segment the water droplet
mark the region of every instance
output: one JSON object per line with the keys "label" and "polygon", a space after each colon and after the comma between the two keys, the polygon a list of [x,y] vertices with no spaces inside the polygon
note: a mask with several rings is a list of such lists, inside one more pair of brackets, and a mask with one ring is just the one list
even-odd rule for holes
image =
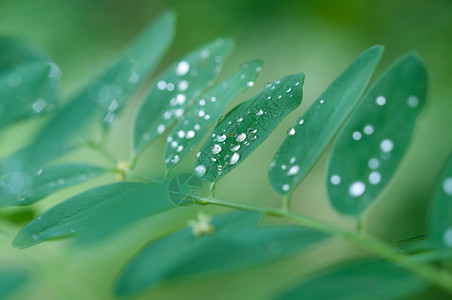
{"label": "water droplet", "polygon": [[161,124],[159,125],[158,125],[157,129],[157,133],[160,134],[162,134],[165,130],[166,129],[165,125]]}
{"label": "water droplet", "polygon": [[282,190],[284,191],[288,191],[290,188],[289,184],[285,184],[282,186]]}
{"label": "water droplet", "polygon": [[376,104],[380,106],[382,106],[386,104],[386,98],[383,96],[378,96],[376,99]]}
{"label": "water droplet", "polygon": [[199,130],[200,129],[200,125],[199,124],[195,124],[194,127],[195,130]]}
{"label": "water droplet", "polygon": [[372,135],[374,132],[374,127],[371,125],[366,125],[363,129],[364,134],[368,135]]}
{"label": "water droplet", "polygon": [[231,145],[231,148],[230,148],[232,152],[235,152],[239,150],[240,149],[240,145]]}
{"label": "water droplet", "polygon": [[204,106],[206,103],[207,102],[203,99],[202,98],[199,102],[200,107],[201,106]]}
{"label": "water droplet", "polygon": [[368,162],[368,167],[371,169],[376,169],[378,168],[380,164],[378,159],[376,158],[371,158]]}
{"label": "water droplet", "polygon": [[195,135],[195,132],[193,130],[189,130],[186,135],[187,140],[188,139],[192,139]]}
{"label": "water droplet", "polygon": [[117,100],[115,98],[114,101],[113,99],[108,107],[108,111],[115,111],[118,107],[119,105]]}
{"label": "water droplet", "polygon": [[290,136],[293,136],[296,132],[294,128],[292,128],[288,131],[288,135]]}
{"label": "water droplet", "polygon": [[172,83],[168,83],[166,87],[168,91],[174,91],[175,87],[176,86]]}
{"label": "water droplet", "polygon": [[50,62],[46,64],[49,65],[50,69],[48,74],[48,78],[53,78],[57,77],[60,71],[59,67],[54,63],[53,62]]}
{"label": "water droplet", "polygon": [[236,141],[240,143],[241,142],[246,139],[246,134],[242,132],[243,133],[241,133],[237,136]]}
{"label": "water droplet", "polygon": [[128,80],[130,82],[128,83],[135,84],[139,81],[140,77],[140,75],[136,72],[132,72]]}
{"label": "water droplet", "polygon": [[444,192],[448,195],[452,196],[452,177],[449,177],[444,180],[442,185]]}
{"label": "water droplet", "polygon": [[375,185],[376,184],[380,183],[381,179],[381,174],[378,172],[374,171],[370,173],[368,179],[370,183]]}
{"label": "water droplet", "polygon": [[282,166],[281,164],[281,169],[284,170],[288,169],[287,168],[287,167],[284,163]]}
{"label": "water droplet", "polygon": [[37,174],[38,176],[42,174],[43,173],[43,169],[42,168],[40,169],[36,172],[36,176]]}
{"label": "water droplet", "polygon": [[247,83],[247,86],[250,87],[254,86],[254,82],[252,81],[251,81]]}
{"label": "water droplet", "polygon": [[33,110],[37,113],[39,113],[47,106],[47,102],[44,100],[40,98],[41,99],[38,99],[35,103],[34,102],[32,106]]}
{"label": "water droplet", "polygon": [[448,247],[452,247],[452,227],[450,227],[444,232],[443,236],[443,240],[444,244]]}
{"label": "water droplet", "polygon": [[179,76],[183,76],[187,74],[188,73],[190,69],[190,65],[189,63],[185,61],[181,61],[177,66],[176,70],[176,74]]}
{"label": "water droplet", "polygon": [[323,99],[319,101],[321,105],[322,104],[325,102],[325,101]]}
{"label": "water droplet", "polygon": [[213,102],[215,102],[217,100],[216,97],[211,97],[210,101]]}
{"label": "water droplet", "polygon": [[203,117],[205,116],[205,111],[204,110],[200,110],[198,113],[198,116],[202,118]]}
{"label": "water droplet", "polygon": [[288,176],[292,176],[297,174],[299,172],[300,168],[298,165],[294,165],[296,166],[292,166],[288,171],[287,174]]}
{"label": "water droplet", "polygon": [[181,105],[186,101],[186,97],[185,94],[179,94],[176,96],[176,100],[179,105]]}
{"label": "water droplet", "polygon": [[182,92],[186,91],[188,89],[189,85],[188,81],[184,80],[183,80],[179,82],[178,87],[179,91]]}
{"label": "water droplet", "polygon": [[176,150],[178,152],[180,152],[185,148],[181,145],[180,144]]}
{"label": "water droplet", "polygon": [[180,139],[184,138],[185,136],[185,131],[181,130],[179,130],[177,134]]}
{"label": "water droplet", "polygon": [[358,131],[355,131],[354,133],[353,131],[352,138],[357,141],[361,139],[362,138],[362,134]]}
{"label": "water droplet", "polygon": [[278,95],[278,97],[276,98],[281,99],[282,97],[282,95]]}
{"label": "water droplet", "polygon": [[418,97],[417,97],[413,95],[411,96],[409,96],[407,100],[407,105],[412,108],[414,108],[418,106],[419,102],[419,101]]}
{"label": "water droplet", "polygon": [[170,119],[172,115],[171,111],[165,111],[163,115],[164,119],[168,120],[169,119]]}
{"label": "water droplet", "polygon": [[218,142],[222,142],[226,140],[226,135],[222,134],[224,135],[220,135],[216,137],[216,139]]}
{"label": "water droplet", "polygon": [[222,150],[221,146],[217,144],[215,144],[212,149],[212,154],[216,155],[217,154],[221,152]]}
{"label": "water droplet", "polygon": [[209,120],[210,119],[210,115],[208,114],[207,113],[204,117],[205,120]]}
{"label": "water droplet", "polygon": [[287,93],[291,92],[292,89],[290,87],[286,87],[285,90],[286,94]]}
{"label": "water droplet", "polygon": [[301,125],[305,124],[304,123],[304,119],[301,119],[298,124]]}
{"label": "water droplet", "polygon": [[337,185],[340,184],[341,180],[341,177],[339,175],[335,174],[331,176],[330,181],[333,185]]}
{"label": "water droplet", "polygon": [[171,146],[172,148],[176,148],[178,145],[177,141],[173,141],[172,143],[171,141]]}
{"label": "water droplet", "polygon": [[157,83],[157,88],[160,90],[165,90],[167,87],[167,85],[165,81],[162,80]]}
{"label": "water droplet", "polygon": [[175,110],[174,111],[174,115],[178,118],[182,117],[184,113],[184,109],[180,108]]}
{"label": "water droplet", "polygon": [[58,180],[58,184],[60,184],[61,185],[65,183],[65,179],[62,178]]}
{"label": "water droplet", "polygon": [[300,85],[300,82],[296,82],[295,85],[296,86]]}
{"label": "water droplet", "polygon": [[353,197],[358,197],[362,195],[365,192],[366,188],[364,183],[359,181],[357,181],[352,184],[349,189],[349,194]]}
{"label": "water droplet", "polygon": [[240,158],[240,156],[236,151],[232,156],[229,163],[231,165],[235,165],[233,164],[237,163]]}
{"label": "water droplet", "polygon": [[260,110],[256,112],[256,116],[261,116],[263,114],[263,110]]}
{"label": "water droplet", "polygon": [[242,122],[243,120],[243,118],[241,117],[237,119],[237,122]]}
{"label": "water droplet", "polygon": [[197,157],[198,159],[201,154],[201,152],[197,152],[196,157],[196,159]]}
{"label": "water droplet", "polygon": [[296,159],[296,157],[291,157],[290,162],[291,164],[295,163]]}
{"label": "water droplet", "polygon": [[382,140],[382,141],[380,145],[381,150],[384,152],[388,152],[392,151],[392,150],[394,146],[393,142],[389,139],[386,139]]}

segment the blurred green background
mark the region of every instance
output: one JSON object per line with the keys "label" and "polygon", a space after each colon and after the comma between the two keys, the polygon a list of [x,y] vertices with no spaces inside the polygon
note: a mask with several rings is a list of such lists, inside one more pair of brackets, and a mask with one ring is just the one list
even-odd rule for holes
{"label": "blurred green background", "polygon": [[[435,178],[452,148],[452,57],[452,0],[358,1],[312,0],[271,1],[263,0],[193,1],[45,0],[0,0],[0,34],[18,36],[30,40],[46,51],[63,70],[62,96],[65,101],[113,59],[142,28],[165,8],[174,8],[178,15],[177,33],[173,45],[160,65],[159,71],[190,50],[218,37],[226,36],[235,39],[236,46],[219,77],[223,78],[235,71],[244,60],[263,59],[264,68],[253,89],[233,101],[231,107],[253,95],[267,82],[292,73],[303,71],[306,75],[303,104],[283,122],[265,143],[230,175],[225,177],[217,186],[217,198],[279,207],[281,200],[269,187],[267,176],[270,161],[285,137],[285,132],[327,86],[357,55],[374,44],[384,44],[386,49],[376,75],[406,51],[416,51],[423,57],[428,70],[430,85],[428,105],[417,125],[411,147],[389,186],[365,214],[364,226],[366,231],[390,242],[425,233],[425,215]],[[196,215],[196,208],[184,208],[139,222],[132,228],[118,234],[117,238],[87,249],[72,248],[67,242],[51,242],[21,251],[11,248],[10,241],[25,220],[60,201],[89,187],[111,181],[113,176],[57,193],[28,209],[4,209],[0,214],[2,230],[0,234],[0,266],[16,266],[34,271],[34,276],[26,288],[16,295],[17,299],[65,299],[70,295],[77,299],[105,299],[110,297],[110,287],[121,266],[144,245],[155,237],[184,226],[188,220]],[[160,299],[267,299],[305,273],[357,252],[351,245],[335,241],[322,247],[277,263],[232,274],[210,275],[165,283],[142,297]],[[327,152],[293,195],[294,210],[352,229],[354,222],[333,211],[326,198],[325,177],[328,158]],[[128,159],[133,119],[141,98],[135,97],[110,135],[109,147],[119,158]],[[26,124],[20,124],[0,133],[0,158],[4,157],[25,143],[39,121]],[[139,162],[138,170],[151,176],[160,177],[164,171],[163,158],[164,140],[162,137],[146,151]],[[87,152],[79,151],[64,159],[99,163],[101,159]],[[178,167],[178,171],[191,170],[194,159],[187,159]],[[202,209],[214,213],[225,211],[213,208]]]}

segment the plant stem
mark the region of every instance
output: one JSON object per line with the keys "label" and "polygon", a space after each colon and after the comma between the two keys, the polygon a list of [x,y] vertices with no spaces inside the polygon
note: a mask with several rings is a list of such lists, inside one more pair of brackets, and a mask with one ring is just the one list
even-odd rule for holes
{"label": "plant stem", "polygon": [[244,210],[260,212],[266,215],[270,215],[289,219],[311,229],[335,236],[354,244],[367,251],[379,257],[392,262],[405,269],[452,294],[452,276],[449,272],[442,271],[428,264],[410,259],[410,257],[402,254],[393,247],[382,241],[369,236],[365,236],[358,233],[345,230],[315,219],[288,211],[280,209],[262,207],[232,202],[213,198],[209,199],[198,199],[196,202],[203,205],[209,204]]}
{"label": "plant stem", "polygon": [[108,160],[116,165],[117,161],[118,161],[112,154],[105,150],[102,146],[91,141],[87,141],[86,144],[87,147],[97,152],[103,156]]}
{"label": "plant stem", "polygon": [[283,201],[283,210],[288,212],[289,210],[290,212],[291,204],[291,194],[288,194],[284,196]]}

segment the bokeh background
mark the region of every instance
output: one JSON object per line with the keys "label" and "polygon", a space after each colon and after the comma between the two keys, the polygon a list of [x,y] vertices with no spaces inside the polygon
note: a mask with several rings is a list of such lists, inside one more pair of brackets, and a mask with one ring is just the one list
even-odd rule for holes
{"label": "bokeh background", "polygon": [[[217,198],[279,207],[281,200],[270,188],[267,177],[269,165],[287,130],[337,75],[360,53],[374,44],[384,44],[386,49],[376,75],[406,51],[416,51],[423,57],[429,73],[429,90],[428,105],[417,124],[411,147],[390,184],[365,214],[364,227],[367,232],[391,242],[425,233],[425,217],[434,181],[452,147],[451,131],[452,127],[452,2],[448,0],[390,0],[372,1],[298,0],[284,1],[250,0],[209,1],[89,0],[67,1],[55,0],[0,0],[0,34],[22,37],[31,41],[47,52],[62,69],[62,101],[66,101],[116,56],[141,29],[158,14],[169,7],[175,9],[178,15],[177,30],[175,41],[159,67],[160,71],[185,53],[217,37],[227,36],[236,40],[236,46],[225,65],[220,79],[232,74],[242,62],[254,59],[264,59],[264,68],[253,89],[233,101],[231,107],[253,95],[267,82],[292,73],[303,71],[306,75],[303,104],[284,121],[258,150],[217,185]],[[183,226],[198,213],[195,207],[181,209],[141,221],[112,239],[87,248],[75,248],[65,242],[51,242],[22,251],[11,248],[10,241],[17,231],[31,217],[60,201],[87,188],[111,181],[114,177],[107,177],[58,193],[28,208],[0,210],[0,265],[16,266],[32,270],[35,275],[25,289],[14,297],[18,299],[65,299],[69,297],[80,299],[110,299],[111,285],[122,265],[150,240]],[[168,282],[145,294],[141,298],[170,299],[267,299],[305,274],[338,260],[358,253],[354,247],[334,240],[327,245],[276,263],[235,273],[215,274]],[[293,209],[350,229],[354,227],[353,221],[333,211],[327,200],[325,185],[326,168],[329,154],[328,150],[293,196]],[[132,121],[142,97],[138,94],[124,112],[109,138],[108,146],[119,158],[127,159],[130,151]],[[0,133],[0,159],[26,143],[41,121],[34,121],[17,125]],[[138,169],[149,176],[160,177],[164,171],[163,158],[164,138],[155,142],[140,158]],[[79,151],[63,159],[101,163],[100,158],[89,152]],[[193,169],[194,159],[187,159],[176,169],[180,172]],[[215,208],[202,208],[206,212],[217,213],[226,211]],[[426,294],[440,296],[437,291],[429,290]]]}

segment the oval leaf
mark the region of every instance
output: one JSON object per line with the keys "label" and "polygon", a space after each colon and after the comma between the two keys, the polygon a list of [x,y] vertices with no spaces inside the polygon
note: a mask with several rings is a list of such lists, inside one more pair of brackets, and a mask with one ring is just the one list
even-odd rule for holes
{"label": "oval leaf", "polygon": [[383,52],[383,46],[374,46],[363,53],[340,75],[330,85],[311,106],[293,128],[289,130],[289,134],[277,152],[270,166],[269,177],[272,188],[277,192],[283,195],[291,193],[308,173],[327,147],[329,143],[358,102]]}
{"label": "oval leaf", "polygon": [[334,147],[329,164],[328,175],[328,194],[333,205],[340,213],[357,216],[361,213],[387,184],[402,158],[405,151],[408,147],[416,120],[425,104],[427,84],[427,78],[424,66],[418,56],[410,54],[405,56],[389,68],[372,87],[354,113],[350,120],[341,132]]}
{"label": "oval leaf", "polygon": [[[163,197],[166,193],[166,185],[152,185],[140,183],[126,183],[116,183],[95,188],[75,196],[53,207],[29,223],[18,233],[13,242],[13,246],[20,248],[27,248],[47,240],[69,236],[77,232],[79,234],[90,233],[91,230],[96,230],[96,226],[103,228],[110,225],[116,229],[122,225],[131,223],[131,213],[135,212],[138,216],[156,214],[172,207],[171,203],[167,200],[167,196]],[[116,218],[112,219],[109,217],[109,213],[113,213]],[[118,208],[122,209],[123,214],[118,214]],[[137,204],[140,209],[134,210],[129,208],[137,208]]]}
{"label": "oval leaf", "polygon": [[261,61],[256,60],[242,65],[241,69],[233,75],[219,84],[205,92],[185,114],[184,118],[179,121],[167,139],[167,143],[165,153],[165,163],[168,169],[170,169],[187,155],[204,137],[212,128],[220,118],[229,103],[234,97],[243,92],[248,88],[254,85],[254,81],[261,69],[262,63]]}
{"label": "oval leaf", "polygon": [[202,90],[211,83],[219,72],[225,58],[232,48],[232,41],[225,39],[219,39],[193,51],[171,66],[157,80],[157,82],[143,103],[138,113],[135,124],[134,137],[134,151],[136,155],[156,138],[164,132],[166,128],[175,122],[176,118],[181,118],[187,105],[190,104],[193,98],[200,95]]}
{"label": "oval leaf", "polygon": [[27,205],[42,199],[54,192],[85,181],[105,173],[106,169],[89,165],[81,164],[62,164],[43,168],[37,171],[33,177],[29,177],[25,174],[20,172],[9,173],[4,179],[0,180],[0,207],[14,205]]}
{"label": "oval leaf", "polygon": [[[211,235],[197,236],[193,235],[192,231],[188,228],[165,237],[153,242],[142,250],[125,268],[122,272],[116,286],[116,294],[123,296],[133,295],[168,279],[216,271],[225,271],[248,267],[268,262],[289,254],[325,239],[327,235],[305,229],[301,227],[287,226],[256,228],[256,224],[260,215],[255,213],[243,212],[235,212],[215,217],[211,225],[215,231]],[[200,226],[209,221],[207,216],[200,214],[198,222]]]}
{"label": "oval leaf", "polygon": [[448,160],[440,177],[433,197],[429,221],[430,232],[433,244],[441,249],[452,250],[452,154]]}
{"label": "oval leaf", "polygon": [[400,299],[414,294],[426,288],[427,284],[420,279],[388,262],[373,260],[369,259],[353,263],[323,276],[306,281],[295,287],[276,299],[283,300],[301,299],[305,300],[314,299],[330,300],[373,299],[377,300],[382,299]]}
{"label": "oval leaf", "polygon": [[252,98],[236,107],[230,112],[225,117],[222,121],[215,129],[212,135],[203,146],[198,156],[195,170],[196,174],[204,180],[211,182],[215,182],[225,175],[241,162],[264,141],[280,122],[283,118],[300,105],[302,98],[302,86],[304,82],[304,74],[300,73],[288,76],[276,81],[268,86]]}
{"label": "oval leaf", "polygon": [[10,38],[0,38],[0,129],[12,123],[26,118],[35,117],[54,109],[58,103],[59,68],[37,50],[33,47],[22,41]]}

